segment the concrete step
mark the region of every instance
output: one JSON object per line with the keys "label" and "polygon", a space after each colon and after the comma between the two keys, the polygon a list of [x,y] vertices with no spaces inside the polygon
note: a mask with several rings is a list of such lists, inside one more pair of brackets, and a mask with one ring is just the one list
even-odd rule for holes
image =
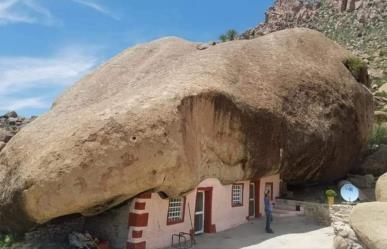
{"label": "concrete step", "polygon": [[302,211],[289,210],[276,208],[273,208],[273,216],[276,217],[291,217],[304,215],[304,212]]}
{"label": "concrete step", "polygon": [[273,208],[281,209],[283,210],[296,211],[296,206],[294,205],[285,204],[279,203],[275,203],[274,205],[273,203]]}

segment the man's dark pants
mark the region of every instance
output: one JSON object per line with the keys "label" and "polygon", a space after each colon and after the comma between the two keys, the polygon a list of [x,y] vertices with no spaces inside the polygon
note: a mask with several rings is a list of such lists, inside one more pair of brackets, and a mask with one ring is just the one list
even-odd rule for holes
{"label": "man's dark pants", "polygon": [[266,218],[266,231],[270,231],[271,229],[272,216],[272,212],[269,210],[265,210]]}

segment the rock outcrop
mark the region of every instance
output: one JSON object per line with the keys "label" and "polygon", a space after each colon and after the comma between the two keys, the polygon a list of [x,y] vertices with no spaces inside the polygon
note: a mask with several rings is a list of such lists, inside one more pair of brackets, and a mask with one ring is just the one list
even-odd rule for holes
{"label": "rock outcrop", "polygon": [[334,233],[335,235],[333,243],[333,248],[336,249],[364,249],[364,248],[355,232],[351,227],[349,223],[350,223],[350,216],[354,206],[345,204],[334,204],[330,209],[331,226],[333,227]]}
{"label": "rock outcrop", "polygon": [[274,5],[266,13],[266,18],[265,22],[247,31],[241,35],[241,39],[249,39],[280,30],[296,27],[304,27],[318,30],[348,49],[368,63],[370,68],[369,72],[372,77],[374,83],[377,87],[387,82],[387,49],[385,42],[387,35],[387,1],[383,0],[281,0],[277,0]]}
{"label": "rock outcrop", "polygon": [[21,117],[14,111],[12,111],[0,116],[0,151],[4,148],[7,142],[22,128],[31,121],[37,117],[26,118],[22,117]]}
{"label": "rock outcrop", "polygon": [[387,173],[383,174],[385,175],[380,176],[376,184],[375,192],[376,200],[379,201],[383,202],[387,202]]}
{"label": "rock outcrop", "polygon": [[355,206],[351,214],[350,218],[350,222],[351,226],[354,230],[361,241],[368,249],[376,249],[387,248],[387,234],[386,236],[387,226],[387,173],[378,178],[376,185],[375,194],[377,202],[372,202],[362,203]]}
{"label": "rock outcrop", "polygon": [[364,162],[360,165],[359,170],[358,168],[359,173],[366,174],[371,174],[375,176],[379,176],[386,172],[387,172],[387,145],[380,145],[380,146],[377,151],[366,157]]}
{"label": "rock outcrop", "polygon": [[351,214],[350,223],[352,227],[361,241],[365,244],[366,248],[371,249],[382,249],[387,248],[387,238],[386,234],[387,228],[387,202],[370,202],[366,203],[362,203],[355,206]]}
{"label": "rock outcrop", "polygon": [[53,218],[75,213],[93,215],[110,208],[144,191],[161,191],[170,196],[178,196],[190,191],[205,178],[216,177],[224,184],[280,172],[286,181],[327,181],[343,177],[349,170],[351,163],[366,144],[373,117],[372,95],[365,86],[356,81],[343,63],[351,54],[319,32],[305,29],[289,29],[251,40],[229,42],[197,50],[197,44],[175,38],[166,38],[128,49],[78,82],[57,100],[50,111],[38,118],[14,136],[0,154],[0,229],[23,230],[36,223],[43,223]]}

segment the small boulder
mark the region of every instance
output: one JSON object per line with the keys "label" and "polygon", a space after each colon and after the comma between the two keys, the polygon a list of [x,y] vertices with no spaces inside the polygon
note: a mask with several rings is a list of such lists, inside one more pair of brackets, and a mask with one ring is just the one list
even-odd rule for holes
{"label": "small boulder", "polygon": [[348,177],[348,181],[349,181],[357,187],[360,188],[370,188],[374,187],[375,183],[375,178],[372,174],[369,174],[365,175],[351,175]]}
{"label": "small boulder", "polygon": [[383,202],[387,202],[387,173],[386,173],[380,177],[379,178],[376,184],[375,194],[376,196],[376,200],[379,201]]}
{"label": "small boulder", "polygon": [[375,111],[374,113],[374,117],[375,121],[380,122],[387,122],[387,113],[383,111]]}
{"label": "small boulder", "polygon": [[7,112],[4,116],[4,117],[9,118],[17,118],[18,116],[18,114],[14,111],[9,111],[11,112]]}
{"label": "small boulder", "polygon": [[215,46],[216,44],[216,42],[210,42],[208,43],[201,43],[196,46],[197,49],[199,50],[203,50],[207,49],[212,46]]}
{"label": "small boulder", "polygon": [[387,83],[383,84],[380,88],[379,86],[378,92],[381,92],[379,93],[383,92],[387,93]]}
{"label": "small boulder", "polygon": [[334,248],[337,249],[348,249],[348,245],[349,247],[347,240],[342,237],[338,235],[339,236],[335,236],[334,241]]}
{"label": "small boulder", "polygon": [[387,145],[380,145],[379,149],[375,152],[367,157],[360,167],[358,171],[364,174],[371,174],[375,176],[379,176],[384,173],[387,172]]}
{"label": "small boulder", "polygon": [[4,142],[7,143],[13,136],[13,134],[11,132],[4,129],[0,129],[0,142]]}
{"label": "small boulder", "polygon": [[209,44],[201,43],[203,44],[198,44],[196,48],[199,50],[204,50],[210,47],[210,45]]}
{"label": "small boulder", "polygon": [[361,241],[367,248],[372,249],[382,249],[387,248],[387,238],[386,234],[387,228],[387,202],[369,202],[367,203],[362,203],[355,206],[351,214],[350,223],[352,227]]}

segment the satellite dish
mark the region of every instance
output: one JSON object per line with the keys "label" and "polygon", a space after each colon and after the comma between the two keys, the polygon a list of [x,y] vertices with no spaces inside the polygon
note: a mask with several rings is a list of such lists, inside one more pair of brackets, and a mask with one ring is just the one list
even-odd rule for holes
{"label": "satellite dish", "polygon": [[356,201],[359,197],[359,191],[357,187],[350,183],[346,183],[341,186],[340,191],[341,196],[344,200],[348,202],[352,202]]}

